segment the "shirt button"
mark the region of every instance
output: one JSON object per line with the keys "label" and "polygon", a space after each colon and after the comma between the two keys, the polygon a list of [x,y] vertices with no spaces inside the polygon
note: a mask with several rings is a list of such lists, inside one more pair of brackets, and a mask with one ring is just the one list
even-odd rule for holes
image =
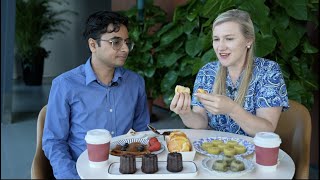
{"label": "shirt button", "polygon": [[114,132],[114,131],[112,131],[111,133],[113,136]]}
{"label": "shirt button", "polygon": [[114,110],[110,109],[109,111],[112,112]]}

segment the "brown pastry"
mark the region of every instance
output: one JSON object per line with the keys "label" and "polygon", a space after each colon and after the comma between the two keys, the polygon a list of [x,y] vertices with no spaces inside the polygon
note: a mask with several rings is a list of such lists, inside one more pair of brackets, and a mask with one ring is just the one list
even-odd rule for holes
{"label": "brown pastry", "polygon": [[115,156],[119,156],[127,154],[131,154],[136,156],[139,157],[143,155],[143,154],[147,154],[151,152],[148,150],[148,146],[140,143],[141,142],[133,142],[127,145],[116,145],[116,147],[115,148],[111,150],[110,154]]}

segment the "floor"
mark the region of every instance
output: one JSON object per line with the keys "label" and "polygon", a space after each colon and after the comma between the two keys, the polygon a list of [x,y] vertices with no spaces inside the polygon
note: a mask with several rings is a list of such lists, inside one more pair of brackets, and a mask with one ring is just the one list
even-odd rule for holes
{"label": "floor", "polygon": [[[51,79],[44,79],[42,86],[25,86],[23,82],[16,80],[13,83],[13,100],[12,104],[13,118],[14,123],[7,125],[1,123],[1,179],[31,179],[30,168],[35,151],[36,141],[36,121],[39,110],[46,104],[51,84]],[[169,111],[160,107],[154,106],[153,108],[153,112],[156,116],[158,120],[150,124],[159,129],[166,128],[180,129],[185,127],[179,117],[171,115]],[[311,166],[310,169],[310,179],[319,179],[319,168]]]}

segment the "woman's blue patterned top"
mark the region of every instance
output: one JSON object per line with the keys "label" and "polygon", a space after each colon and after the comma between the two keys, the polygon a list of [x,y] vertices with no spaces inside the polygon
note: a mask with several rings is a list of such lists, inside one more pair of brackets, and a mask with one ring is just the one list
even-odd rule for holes
{"label": "woman's blue patterned top", "polygon": [[[288,110],[289,106],[288,97],[285,82],[282,75],[281,70],[279,66],[276,62],[266,59],[262,58],[255,58],[253,72],[249,87],[246,95],[244,105],[244,109],[256,116],[256,109],[260,108],[269,107],[277,107],[281,106],[283,107],[282,111]],[[198,73],[194,84],[193,93],[196,93],[197,89],[201,88],[205,90],[210,93],[213,91],[213,86],[215,79],[217,73],[220,65],[219,61],[215,61],[209,63],[205,65],[200,69]],[[213,129],[218,131],[229,132],[248,136],[248,134],[243,131],[238,124],[234,121],[227,115],[214,115],[207,111],[208,116],[209,120],[209,126]],[[244,73],[242,73],[234,86],[229,75],[227,75],[226,87],[226,95],[232,99],[237,95],[237,90],[239,86]],[[197,106],[204,107],[197,99],[195,96],[192,96],[192,105]]]}

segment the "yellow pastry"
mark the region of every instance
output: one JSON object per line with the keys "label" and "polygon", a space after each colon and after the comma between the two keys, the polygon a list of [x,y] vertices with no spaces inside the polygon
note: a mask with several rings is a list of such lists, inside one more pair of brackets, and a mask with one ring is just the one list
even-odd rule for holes
{"label": "yellow pastry", "polygon": [[242,145],[238,145],[240,144],[236,145],[235,144],[234,149],[235,149],[237,154],[242,154],[246,152],[246,147]]}
{"label": "yellow pastry", "polygon": [[226,147],[229,147],[224,143],[220,143],[222,144],[218,144],[218,149],[219,147],[222,152],[223,152]]}
{"label": "yellow pastry", "polygon": [[220,150],[218,147],[215,147],[211,146],[213,147],[208,147],[207,150],[208,153],[218,155],[216,154],[220,154],[221,151]]}
{"label": "yellow pastry", "polygon": [[233,146],[238,144],[238,142],[237,141],[231,140],[229,142],[228,140],[226,144],[230,147],[235,147]]}
{"label": "yellow pastry", "polygon": [[223,151],[226,156],[234,156],[236,154],[236,150],[234,148],[228,147],[223,150],[225,151]]}
{"label": "yellow pastry", "polygon": [[220,144],[222,144],[225,143],[221,140],[214,140],[210,143],[214,144],[212,145],[216,147]]}
{"label": "yellow pastry", "polygon": [[186,93],[190,94],[190,88],[179,85],[178,84],[175,88],[175,93]]}
{"label": "yellow pastry", "polygon": [[184,133],[180,131],[173,131],[175,132],[171,132],[168,138],[167,145],[169,152],[185,152],[190,151],[192,150],[192,146],[190,142],[185,133]]}
{"label": "yellow pastry", "polygon": [[212,147],[214,145],[210,142],[204,142],[203,144],[202,142],[201,148],[206,151],[207,151],[208,147]]}

